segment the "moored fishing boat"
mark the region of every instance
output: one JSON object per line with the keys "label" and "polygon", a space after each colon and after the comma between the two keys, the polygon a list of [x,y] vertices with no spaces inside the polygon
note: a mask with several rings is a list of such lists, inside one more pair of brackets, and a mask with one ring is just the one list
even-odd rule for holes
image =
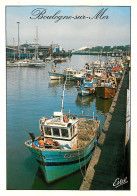
{"label": "moored fishing boat", "polygon": [[97,78],[93,77],[89,77],[91,78],[87,78],[83,79],[83,84],[81,85],[80,86],[79,81],[77,86],[77,88],[76,86],[79,95],[84,96],[89,95],[95,93],[95,89],[97,85]]}
{"label": "moored fishing boat", "polygon": [[115,96],[116,90],[115,88],[109,87],[98,87],[97,86],[96,91],[97,96],[98,96],[105,99],[109,98],[113,98]]}
{"label": "moored fishing boat", "polygon": [[55,68],[56,67],[54,62],[52,65],[52,69],[53,70],[49,71],[49,75],[51,80],[55,80],[64,79],[64,74],[62,73],[57,72]]}
{"label": "moored fishing boat", "polygon": [[106,68],[105,67],[101,67],[97,68],[97,67],[93,69],[94,75],[98,77],[101,77],[105,75],[106,73]]}
{"label": "moored fishing boat", "polygon": [[56,72],[52,71],[48,73],[50,74],[49,75],[51,80],[55,80],[64,79],[64,75],[61,73]]}
{"label": "moored fishing boat", "polygon": [[113,98],[115,96],[117,83],[115,78],[111,77],[107,78],[108,77],[102,77],[98,82],[98,86],[96,88],[96,95],[100,97],[105,99],[108,98]]}
{"label": "moored fishing boat", "polygon": [[35,138],[34,134],[30,133],[32,140],[25,141],[25,144],[33,154],[44,174],[46,182],[49,183],[68,175],[80,169],[88,163],[91,157],[96,146],[100,131],[100,121],[94,119],[83,119],[77,118],[72,115],[68,114],[63,114],[63,104],[64,90],[63,92],[62,101],[61,112],[54,112],[52,117],[49,119],[44,117],[40,119],[40,136]]}
{"label": "moored fishing boat", "polygon": [[66,58],[60,57],[56,57],[54,60],[55,63],[62,63],[67,61]]}
{"label": "moored fishing boat", "polygon": [[43,60],[37,59],[36,60],[32,60],[29,64],[29,67],[42,67],[46,65],[46,64]]}
{"label": "moored fishing boat", "polygon": [[86,164],[88,163],[93,153],[94,149],[97,144],[97,138],[98,140],[100,122],[96,120],[89,120],[84,119],[70,118],[66,115],[64,115],[60,112],[55,112],[53,118],[51,119],[40,118],[40,126],[41,136],[32,141],[30,140],[26,141],[25,144],[29,149],[32,153],[39,164],[44,174],[47,183],[49,183],[70,174],[78,170]]}
{"label": "moored fishing boat", "polygon": [[74,74],[75,76],[78,72],[78,71],[73,69],[69,67],[68,66],[65,70],[64,68],[64,76],[66,80],[75,80]]}

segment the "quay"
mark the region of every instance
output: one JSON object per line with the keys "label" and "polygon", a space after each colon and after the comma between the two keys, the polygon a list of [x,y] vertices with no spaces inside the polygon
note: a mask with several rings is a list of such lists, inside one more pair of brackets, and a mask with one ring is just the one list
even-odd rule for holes
{"label": "quay", "polygon": [[[98,145],[95,150],[87,169],[85,176],[79,190],[130,190],[130,138],[125,146],[126,128],[126,116],[127,94],[127,90],[129,87],[129,73],[130,72],[126,71],[119,85],[118,90],[114,98],[107,117],[101,134],[98,141]],[[118,187],[114,184],[121,180],[125,181],[126,183]]]}

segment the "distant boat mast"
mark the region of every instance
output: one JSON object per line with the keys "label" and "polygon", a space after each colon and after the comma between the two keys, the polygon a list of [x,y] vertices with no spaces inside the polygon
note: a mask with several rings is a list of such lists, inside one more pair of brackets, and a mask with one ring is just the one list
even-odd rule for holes
{"label": "distant boat mast", "polygon": [[38,59],[38,27],[36,25],[36,38],[34,38],[35,42],[35,60]]}
{"label": "distant boat mast", "polygon": [[18,48],[19,58],[20,60],[20,45],[19,32],[19,26],[20,22],[17,22],[18,26]]}
{"label": "distant boat mast", "polygon": [[13,39],[13,47],[14,57],[14,61],[15,59],[15,47],[14,36]]}
{"label": "distant boat mast", "polygon": [[38,57],[38,27],[36,25],[36,41],[37,53],[37,59]]}

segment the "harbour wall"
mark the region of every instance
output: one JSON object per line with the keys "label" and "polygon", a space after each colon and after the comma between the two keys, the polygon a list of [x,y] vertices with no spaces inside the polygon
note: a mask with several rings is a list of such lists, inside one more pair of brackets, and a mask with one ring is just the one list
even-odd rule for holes
{"label": "harbour wall", "polygon": [[[129,84],[129,78],[128,73],[125,72],[119,84],[118,89],[115,96],[113,100],[104,124],[103,129],[98,141],[98,145],[95,149],[94,153],[88,166],[85,176],[79,190],[125,190],[130,189],[130,145],[128,145],[128,150],[126,154],[125,144],[126,128],[126,107],[127,95],[127,91]],[[124,180],[125,178],[128,182],[116,188],[115,183],[114,185],[115,180],[120,179]],[[127,160],[129,164],[126,164]]]}

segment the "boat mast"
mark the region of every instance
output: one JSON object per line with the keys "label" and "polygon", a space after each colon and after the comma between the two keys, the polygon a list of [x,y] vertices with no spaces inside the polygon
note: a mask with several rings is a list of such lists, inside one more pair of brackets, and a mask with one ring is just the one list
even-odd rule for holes
{"label": "boat mast", "polygon": [[15,47],[14,36],[13,39],[13,46],[14,58],[14,62],[15,60]]}
{"label": "boat mast", "polygon": [[20,60],[20,45],[19,32],[19,26],[20,22],[17,22],[18,26],[18,48],[19,58]]}
{"label": "boat mast", "polygon": [[36,42],[37,52],[37,56],[36,54],[38,60],[38,27],[36,25]]}
{"label": "boat mast", "polygon": [[63,115],[63,109],[64,99],[64,95],[65,87],[67,79],[66,78],[63,86],[63,93],[62,98],[61,111]]}

